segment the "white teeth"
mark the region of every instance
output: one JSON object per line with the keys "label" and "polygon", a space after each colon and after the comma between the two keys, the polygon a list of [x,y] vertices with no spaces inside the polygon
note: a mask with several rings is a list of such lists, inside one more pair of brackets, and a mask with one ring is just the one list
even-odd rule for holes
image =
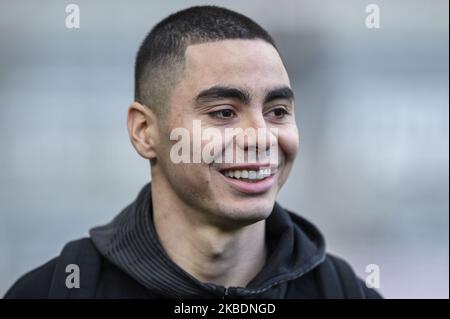
{"label": "white teeth", "polygon": [[226,171],[224,174],[225,176],[237,179],[240,179],[259,180],[263,179],[271,175],[271,169],[269,168],[265,168],[263,169],[259,169],[258,171],[252,170],[242,170]]}

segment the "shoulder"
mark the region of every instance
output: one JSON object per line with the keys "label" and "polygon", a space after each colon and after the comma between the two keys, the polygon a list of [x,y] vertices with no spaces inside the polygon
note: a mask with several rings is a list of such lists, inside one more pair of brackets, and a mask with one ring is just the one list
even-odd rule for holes
{"label": "shoulder", "polygon": [[66,269],[67,265],[72,264],[80,265],[88,262],[91,269],[90,274],[94,268],[99,268],[100,261],[100,257],[89,238],[78,239],[65,245],[61,253],[58,257],[54,258],[43,265],[27,273],[17,280],[4,296],[4,298],[11,299],[51,298],[55,291],[61,291],[62,288],[67,291],[64,285],[67,274]]}
{"label": "shoulder", "polygon": [[327,254],[324,262],[321,266],[321,275],[327,277],[323,280],[328,285],[332,286],[330,278],[334,278],[335,285],[343,298],[357,299],[361,298],[366,299],[378,299],[383,297],[374,289],[367,287],[364,281],[358,277],[348,262],[341,258],[331,254]]}
{"label": "shoulder", "polygon": [[35,298],[47,298],[49,293],[50,288],[55,267],[57,262],[57,258],[55,258],[41,266],[27,273],[17,280],[13,285],[7,292],[3,298],[10,299],[20,299],[24,298],[28,299]]}

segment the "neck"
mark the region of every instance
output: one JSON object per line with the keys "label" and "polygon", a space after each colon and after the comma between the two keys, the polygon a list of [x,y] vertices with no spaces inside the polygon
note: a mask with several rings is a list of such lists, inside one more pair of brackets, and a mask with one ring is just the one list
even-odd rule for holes
{"label": "neck", "polygon": [[165,179],[152,174],[152,186],[159,191],[152,191],[154,225],[160,241],[167,254],[176,264],[197,279],[203,282],[209,282],[227,287],[232,286],[245,287],[264,266],[266,258],[265,229],[265,219],[250,225],[237,228],[222,227],[217,223],[208,223],[206,218],[211,212],[195,210],[184,203],[169,186]]}

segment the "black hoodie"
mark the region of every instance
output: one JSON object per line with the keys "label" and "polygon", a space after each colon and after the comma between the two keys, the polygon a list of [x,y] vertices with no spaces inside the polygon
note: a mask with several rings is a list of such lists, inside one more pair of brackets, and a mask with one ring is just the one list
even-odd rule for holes
{"label": "black hoodie", "polygon": [[[381,298],[375,290],[367,288],[363,282],[357,278],[348,264],[341,259],[325,253],[325,241],[315,226],[299,216],[285,210],[276,204],[266,223],[266,234],[268,257],[263,268],[246,287],[225,287],[209,283],[201,282],[176,265],[168,256],[159,242],[154,228],[152,215],[151,184],[147,184],[142,190],[135,201],[127,207],[107,225],[95,228],[90,231],[90,237],[68,243],[64,248],[61,255],[19,279],[7,293],[4,298],[253,298]],[[80,288],[69,288],[65,285],[68,274],[66,267],[71,264],[78,265],[80,272]]]}

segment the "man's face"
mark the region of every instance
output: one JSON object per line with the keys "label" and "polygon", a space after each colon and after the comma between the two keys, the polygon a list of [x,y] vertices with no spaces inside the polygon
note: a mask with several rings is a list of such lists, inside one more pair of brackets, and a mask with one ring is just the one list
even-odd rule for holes
{"label": "man's face", "polygon": [[[277,51],[269,44],[260,40],[227,40],[193,45],[188,46],[185,55],[185,69],[182,78],[173,90],[170,99],[167,117],[161,125],[161,139],[156,147],[157,161],[161,168],[162,174],[178,197],[189,206],[202,213],[209,220],[230,225],[241,225],[250,224],[268,217],[273,207],[277,195],[288,176],[299,147],[299,139],[294,113],[293,101],[289,94],[290,90],[289,78]],[[177,141],[170,140],[170,133],[177,128],[185,128],[191,133],[191,153],[193,146],[193,120],[201,120],[201,129],[217,128],[222,136],[221,151],[232,145],[245,153],[253,149],[264,150],[263,154],[273,153],[276,146],[278,154],[278,163],[269,163],[268,158],[260,157],[256,163],[251,164],[245,163],[230,163],[174,163],[171,159],[170,150]],[[260,138],[254,143],[247,140],[238,141],[234,139],[230,144],[225,135],[225,128],[260,129],[274,129],[278,132],[270,137],[276,137],[277,143],[261,143]],[[256,174],[270,172],[270,176],[264,175],[263,179],[249,179]],[[201,146],[205,145],[208,141],[202,141]]]}

